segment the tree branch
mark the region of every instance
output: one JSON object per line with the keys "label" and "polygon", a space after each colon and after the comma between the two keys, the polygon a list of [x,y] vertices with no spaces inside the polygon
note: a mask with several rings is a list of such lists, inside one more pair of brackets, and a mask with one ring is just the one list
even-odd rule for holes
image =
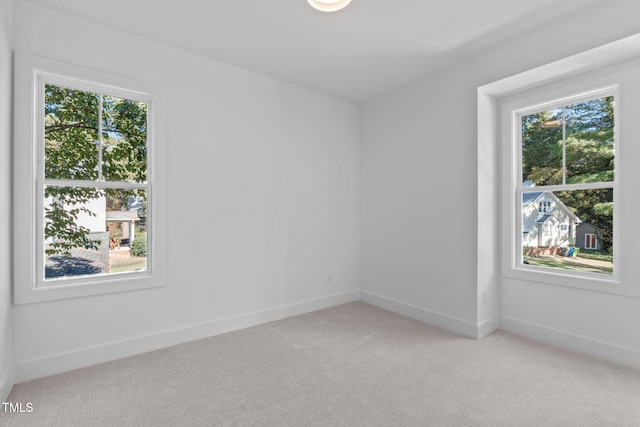
{"label": "tree branch", "polygon": [[82,129],[86,129],[93,130],[97,132],[97,128],[86,125],[79,123],[77,124],[67,124],[52,126],[45,127],[45,134],[48,134],[52,132],[73,128]]}

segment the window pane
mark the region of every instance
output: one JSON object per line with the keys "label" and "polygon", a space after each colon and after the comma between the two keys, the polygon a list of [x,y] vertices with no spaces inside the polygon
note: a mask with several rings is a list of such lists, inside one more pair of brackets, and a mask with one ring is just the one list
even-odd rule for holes
{"label": "window pane", "polygon": [[110,181],[146,182],[147,168],[147,104],[120,98],[105,96],[103,102],[103,161],[102,170],[104,179]]}
{"label": "window pane", "polygon": [[[613,182],[614,170],[614,96],[608,96],[571,105],[566,107],[556,108],[522,117],[522,181],[530,181],[538,186],[594,182]],[[565,150],[564,158],[566,182],[563,182],[563,146]]]}
{"label": "window pane", "polygon": [[[563,191],[552,192],[546,191],[524,193],[522,197],[522,247],[523,263],[531,265],[569,270],[613,274],[613,189],[607,189]],[[539,208],[540,204],[547,208],[543,213]]]}
{"label": "window pane", "polygon": [[93,180],[98,179],[98,151],[97,146],[99,122],[99,96],[93,93],[46,84],[45,89],[44,111],[45,117],[44,123],[45,141],[45,178]]}
{"label": "window pane", "polygon": [[562,109],[554,109],[522,117],[522,176],[524,181],[530,180],[537,185],[551,185],[562,184],[562,146],[563,140]]}
{"label": "window pane", "polygon": [[105,274],[146,270],[147,259],[146,246],[146,190],[89,188],[61,186],[45,186],[44,241],[45,256],[44,275],[46,279]]}
{"label": "window pane", "polygon": [[566,124],[566,151],[567,183],[604,182],[613,181],[614,169],[614,98],[612,96],[583,102],[565,108]]}

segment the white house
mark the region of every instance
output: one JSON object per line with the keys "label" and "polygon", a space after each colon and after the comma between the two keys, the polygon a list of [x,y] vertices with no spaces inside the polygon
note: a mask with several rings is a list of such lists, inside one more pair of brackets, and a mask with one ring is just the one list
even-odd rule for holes
{"label": "white house", "polygon": [[[100,198],[91,199],[81,204],[71,206],[65,208],[83,208],[93,213],[93,215],[88,214],[86,211],[82,210],[79,213],[76,222],[77,224],[86,228],[92,233],[102,233],[106,232],[106,218],[105,214],[106,210],[106,197],[98,197]],[[45,200],[44,205],[45,211],[53,202],[51,196]]]}
{"label": "white house", "polygon": [[575,245],[576,227],[580,220],[553,192],[543,191],[544,192],[527,193],[523,194],[522,211],[522,247],[565,247]]}
{"label": "white house", "polygon": [[126,211],[114,210],[107,210],[105,219],[107,224],[112,223],[121,229],[122,234],[121,239],[128,242],[130,245],[135,239],[135,226],[139,223],[140,219],[137,212],[130,210]]}

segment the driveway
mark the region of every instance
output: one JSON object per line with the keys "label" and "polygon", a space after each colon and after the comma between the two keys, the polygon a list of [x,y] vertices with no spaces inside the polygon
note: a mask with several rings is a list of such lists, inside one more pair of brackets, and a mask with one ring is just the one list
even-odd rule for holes
{"label": "driveway", "polygon": [[108,273],[109,257],[108,253],[78,248],[71,250],[71,257],[57,256],[52,256],[47,258],[45,264],[45,278],[52,278],[72,276],[89,275]]}

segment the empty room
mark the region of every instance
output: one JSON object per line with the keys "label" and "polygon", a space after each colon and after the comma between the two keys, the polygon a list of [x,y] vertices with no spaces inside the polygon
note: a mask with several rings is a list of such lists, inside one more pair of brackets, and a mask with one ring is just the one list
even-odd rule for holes
{"label": "empty room", "polygon": [[442,2],[411,0],[183,0],[179,2],[140,0],[0,0],[0,426],[640,426],[640,232],[638,227],[640,169],[640,3],[635,0],[454,0]]}

